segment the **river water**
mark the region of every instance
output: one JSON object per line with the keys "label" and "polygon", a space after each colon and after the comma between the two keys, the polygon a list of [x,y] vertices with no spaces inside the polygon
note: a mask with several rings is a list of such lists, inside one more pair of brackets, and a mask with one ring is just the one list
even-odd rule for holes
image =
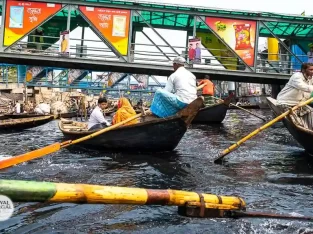
{"label": "river water", "polygon": [[[0,178],[57,182],[94,184],[162,189],[170,188],[224,195],[239,195],[246,201],[249,210],[313,216],[313,164],[280,122],[261,133],[227,156],[227,161],[223,165],[213,164],[213,160],[222,150],[263,124],[261,120],[237,110],[230,110],[223,124],[213,126],[197,125],[191,126],[175,151],[156,155],[107,153],[75,147],[62,150],[51,155],[1,171]],[[190,218],[179,216],[176,207],[124,205],[95,205],[28,203],[15,203],[15,213],[11,219],[0,223],[0,232],[6,233],[197,233],[313,233],[313,223],[300,221],[252,218],[230,219],[211,219]],[[2,157],[20,154],[63,139],[55,121],[42,126],[19,133],[15,133],[0,135],[1,153]],[[271,117],[270,111],[252,110],[256,113]]]}

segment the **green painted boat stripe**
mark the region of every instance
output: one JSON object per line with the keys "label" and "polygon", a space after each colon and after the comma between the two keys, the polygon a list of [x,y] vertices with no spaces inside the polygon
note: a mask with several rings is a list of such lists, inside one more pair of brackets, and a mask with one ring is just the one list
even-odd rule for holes
{"label": "green painted boat stripe", "polygon": [[28,202],[35,201],[46,201],[52,198],[56,193],[57,189],[56,190],[56,185],[54,183],[46,182],[23,181],[15,180],[0,180],[0,194],[3,195],[8,196],[13,202],[26,201],[30,201]]}

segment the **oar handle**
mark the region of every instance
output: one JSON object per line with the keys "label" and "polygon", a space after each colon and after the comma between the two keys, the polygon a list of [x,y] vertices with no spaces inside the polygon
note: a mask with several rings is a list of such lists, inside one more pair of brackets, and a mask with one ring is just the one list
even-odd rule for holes
{"label": "oar handle", "polygon": [[104,133],[117,128],[125,124],[142,116],[142,113],[140,113],[123,121],[106,128],[105,128],[101,130],[86,136],[75,140],[73,140],[68,144],[65,146],[63,146],[63,148],[67,146],[79,143],[83,141],[88,140]]}
{"label": "oar handle", "polygon": [[291,113],[293,111],[312,102],[313,101],[313,97],[306,101],[301,103],[287,111],[277,117],[259,128],[249,134],[228,148],[223,151],[218,157],[214,159],[214,163],[216,163],[220,161],[228,154],[237,148],[243,143],[257,134],[262,131],[273,125],[275,123],[281,120]]}
{"label": "oar handle", "polygon": [[[231,103],[230,104],[230,105],[242,110],[245,111],[250,114],[258,118],[264,120],[262,121],[266,121],[268,120],[264,117],[262,117],[251,112],[239,106],[235,105]],[[221,99],[213,96],[213,98],[217,100],[223,101],[225,101]]]}

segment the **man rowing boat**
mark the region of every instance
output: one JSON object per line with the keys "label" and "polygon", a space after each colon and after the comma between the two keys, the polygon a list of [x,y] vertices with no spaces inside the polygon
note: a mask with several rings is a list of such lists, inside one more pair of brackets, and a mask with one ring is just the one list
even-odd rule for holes
{"label": "man rowing boat", "polygon": [[[313,94],[313,82],[312,78],[313,74],[313,63],[304,63],[301,67],[301,72],[298,72],[292,75],[290,79],[286,85],[277,96],[277,106],[284,111],[288,110],[292,107],[297,105],[301,102],[308,100]],[[297,123],[304,128],[313,129],[313,109],[309,106],[305,106],[298,109],[291,116],[295,121]]]}
{"label": "man rowing boat", "polygon": [[161,118],[169,117],[176,114],[177,112],[185,107],[197,98],[197,89],[196,78],[189,70],[185,69],[184,64],[186,63],[185,59],[179,56],[174,59],[173,62],[174,73],[169,77],[166,85],[164,89],[160,89],[156,91],[154,97],[153,101],[151,105],[150,112],[144,114],[153,114]]}

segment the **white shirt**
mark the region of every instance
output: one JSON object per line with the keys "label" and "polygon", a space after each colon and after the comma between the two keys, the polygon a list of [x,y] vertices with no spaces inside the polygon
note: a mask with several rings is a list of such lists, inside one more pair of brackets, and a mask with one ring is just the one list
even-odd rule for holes
{"label": "white shirt", "polygon": [[300,103],[300,102],[308,100],[310,97],[310,95],[313,91],[312,79],[305,79],[305,78],[301,72],[300,72],[293,74],[290,79],[286,85],[280,92],[277,97],[277,103],[279,104],[283,104],[287,105],[294,106]]}
{"label": "white shirt", "polygon": [[167,91],[176,94],[179,101],[188,104],[195,100],[197,97],[196,81],[196,77],[189,71],[185,68],[183,67],[179,67],[168,79],[165,89]]}
{"label": "white shirt", "polygon": [[18,115],[21,111],[21,107],[20,103],[16,103],[16,112]]}
{"label": "white shirt", "polygon": [[112,125],[105,119],[102,111],[100,107],[98,106],[96,106],[92,112],[89,119],[88,124],[88,129],[89,129],[93,126],[97,124],[106,124],[108,126]]}

